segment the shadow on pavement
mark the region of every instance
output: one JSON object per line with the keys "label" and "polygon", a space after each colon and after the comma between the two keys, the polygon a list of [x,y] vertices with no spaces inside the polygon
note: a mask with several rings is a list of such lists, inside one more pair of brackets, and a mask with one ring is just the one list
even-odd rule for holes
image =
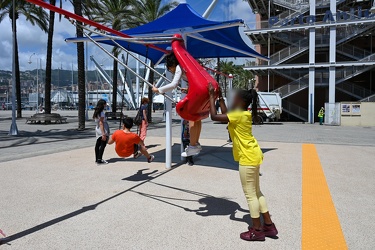
{"label": "shadow on pavement", "polygon": [[155,178],[156,177],[152,176],[154,174],[158,172],[158,170],[155,170],[151,172],[145,173],[142,171],[149,170],[147,167],[147,169],[143,169],[139,170],[135,174],[128,177],[121,179],[123,180],[136,182],[140,181],[151,180]]}
{"label": "shadow on pavement", "polygon": [[[201,197],[201,198],[193,200],[194,199],[187,199],[175,198],[145,193],[132,190],[130,191],[132,192],[151,199],[182,209],[187,212],[194,212],[196,215],[204,217],[215,216],[227,216],[231,220],[240,222],[245,223],[251,226],[251,221],[250,217],[249,210],[241,208],[239,204],[227,198],[221,197],[217,197],[207,194],[185,189],[182,189],[150,181],[150,183],[160,186],[173,189],[182,192],[187,193]],[[190,209],[189,207],[174,203],[171,201],[188,202],[196,202],[204,206],[195,209]],[[236,216],[236,212],[240,212],[247,213],[241,218]]]}
{"label": "shadow on pavement", "polygon": [[29,235],[61,222],[82,214],[88,211],[96,210],[96,207],[102,204],[122,195],[140,186],[149,182],[153,179],[157,178],[179,167],[181,165],[177,164],[171,167],[172,168],[159,173],[157,176],[151,179],[148,179],[123,191],[107,198],[94,204],[89,205],[81,208],[70,213],[66,214],[33,227],[6,237],[0,239],[0,245],[7,244],[13,241]]}
{"label": "shadow on pavement", "polygon": [[21,146],[25,146],[33,144],[39,144],[56,142],[80,139],[95,138],[93,130],[86,130],[82,131],[74,130],[68,130],[50,129],[52,130],[44,131],[38,130],[34,132],[20,131],[20,134],[17,136],[11,137],[6,134],[10,131],[0,131],[0,140],[3,142],[9,142],[2,146],[1,144],[0,148],[17,147]]}
{"label": "shadow on pavement", "polygon": [[[229,169],[237,171],[238,169],[238,163],[233,160],[232,147],[226,147],[230,144],[227,143],[223,145],[214,146],[210,146],[202,145],[202,150],[200,154],[194,157],[195,165],[190,167],[213,167],[218,168]],[[180,154],[181,144],[175,143],[172,147],[172,162],[178,162],[182,165],[185,164],[185,160],[181,160]],[[144,156],[135,159],[131,157],[126,159],[122,158],[113,158],[106,160],[110,163],[123,162],[145,162],[145,164],[148,164]],[[165,161],[165,148],[160,150],[152,153],[155,157],[153,162],[164,163]],[[263,153],[266,153],[270,151],[277,150],[277,148],[262,148]],[[152,166],[152,163],[149,164]]]}
{"label": "shadow on pavement", "polygon": [[[198,192],[174,187],[154,182],[155,179],[179,167],[183,164],[180,159],[179,153],[180,151],[180,144],[174,144],[172,150],[173,162],[179,162],[170,169],[160,172],[156,170],[149,173],[143,173],[144,169],[138,170],[136,174],[122,179],[123,180],[134,181],[141,181],[141,182],[121,192],[107,198],[94,204],[89,205],[69,213],[22,231],[1,239],[0,240],[0,245],[5,244],[34,233],[61,222],[82,214],[96,209],[96,207],[104,203],[131,191],[139,194],[143,196],[163,202],[173,206],[179,207],[188,212],[195,212],[197,215],[206,217],[209,216],[228,216],[232,220],[249,223],[251,219],[247,219],[247,214],[242,218],[236,218],[235,213],[239,211],[248,213],[248,210],[243,209],[236,203],[225,198],[221,198]],[[206,206],[193,210],[162,199],[177,200],[176,198],[162,197],[138,192],[133,190],[142,185],[150,182],[156,185],[177,190],[202,197],[197,200],[192,200]],[[210,146],[204,147],[204,151],[196,158],[199,165],[237,170],[239,165],[235,162],[227,159],[232,159],[232,151],[231,147],[225,147],[227,144],[219,146],[215,147]],[[165,162],[165,150],[161,150],[154,153],[158,162]],[[262,149],[266,152],[277,149],[275,148],[271,148],[269,149]]]}

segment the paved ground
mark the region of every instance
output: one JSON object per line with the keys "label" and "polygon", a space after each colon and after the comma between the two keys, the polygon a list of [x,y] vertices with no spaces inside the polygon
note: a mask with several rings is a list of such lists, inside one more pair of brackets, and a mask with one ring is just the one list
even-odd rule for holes
{"label": "paved ground", "polygon": [[[93,122],[88,123],[89,130],[82,132],[75,131],[76,119],[74,112],[59,112],[71,121],[66,125],[25,125],[23,121],[19,121],[20,137],[10,137],[6,135],[10,123],[8,112],[0,113],[0,201],[0,229],[9,236],[0,248],[5,249],[231,249],[247,249],[254,247],[265,249],[299,249],[303,246],[302,231],[319,230],[325,236],[325,222],[337,215],[348,249],[375,249],[375,241],[371,233],[375,228],[374,223],[375,191],[374,182],[375,128],[352,128],[323,126],[292,123],[255,126],[253,130],[265,153],[265,160],[261,170],[262,189],[267,198],[272,216],[280,231],[279,239],[258,243],[243,242],[238,237],[240,232],[244,231],[250,222],[247,205],[241,189],[236,163],[232,159],[230,145],[226,144],[227,134],[224,125],[205,121],[202,142],[204,149],[193,167],[182,164],[178,155],[179,147],[179,124],[177,119],[174,124],[174,167],[170,170],[164,169],[164,130],[160,112],[151,128],[147,140],[150,149],[156,156],[156,162],[148,165],[143,159],[133,160],[118,160],[111,145],[106,149],[105,157],[111,160],[109,165],[97,167],[93,162]],[[305,143],[314,144],[320,161],[312,167],[322,167],[329,188],[328,197],[332,200],[336,213],[328,215],[320,212],[323,208],[316,206],[315,218],[304,212],[307,208],[301,201],[312,197],[301,189],[307,178],[302,178],[306,160],[302,148]],[[303,219],[322,226],[313,228],[301,224]],[[324,238],[316,238],[317,243],[325,245]],[[113,129],[119,124],[111,123]]]}

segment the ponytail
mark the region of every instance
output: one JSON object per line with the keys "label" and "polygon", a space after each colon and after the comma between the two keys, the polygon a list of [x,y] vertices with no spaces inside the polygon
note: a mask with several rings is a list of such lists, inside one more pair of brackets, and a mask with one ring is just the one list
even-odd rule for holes
{"label": "ponytail", "polygon": [[251,108],[253,120],[254,118],[255,120],[258,114],[258,95],[256,90],[255,89],[251,89],[249,90],[252,98],[252,104]]}
{"label": "ponytail", "polygon": [[244,110],[248,110],[248,108],[251,104],[251,111],[253,119],[253,121],[255,121],[257,120],[258,112],[258,101],[259,103],[257,91],[255,89],[251,89],[249,90],[239,90],[238,93],[241,99],[243,100],[244,104]]}

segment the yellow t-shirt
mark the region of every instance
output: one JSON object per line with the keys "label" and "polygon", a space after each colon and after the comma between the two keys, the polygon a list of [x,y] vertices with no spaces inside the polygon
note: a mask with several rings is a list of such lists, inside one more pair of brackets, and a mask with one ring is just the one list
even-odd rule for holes
{"label": "yellow t-shirt", "polygon": [[263,154],[257,141],[252,134],[252,114],[248,111],[244,111],[238,110],[227,113],[229,120],[228,128],[233,144],[233,152],[234,160],[239,162],[240,165],[251,166],[257,166],[261,164],[263,160]]}

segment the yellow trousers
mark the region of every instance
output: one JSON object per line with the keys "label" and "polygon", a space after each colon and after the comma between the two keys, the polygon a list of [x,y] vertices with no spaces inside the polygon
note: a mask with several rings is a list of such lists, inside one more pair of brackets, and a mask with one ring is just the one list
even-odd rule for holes
{"label": "yellow trousers", "polygon": [[262,193],[260,189],[259,178],[259,174],[260,166],[246,166],[240,165],[239,170],[242,187],[246,197],[248,204],[250,212],[250,216],[253,218],[260,218],[260,213],[264,213],[268,212],[267,204],[265,198]]}

